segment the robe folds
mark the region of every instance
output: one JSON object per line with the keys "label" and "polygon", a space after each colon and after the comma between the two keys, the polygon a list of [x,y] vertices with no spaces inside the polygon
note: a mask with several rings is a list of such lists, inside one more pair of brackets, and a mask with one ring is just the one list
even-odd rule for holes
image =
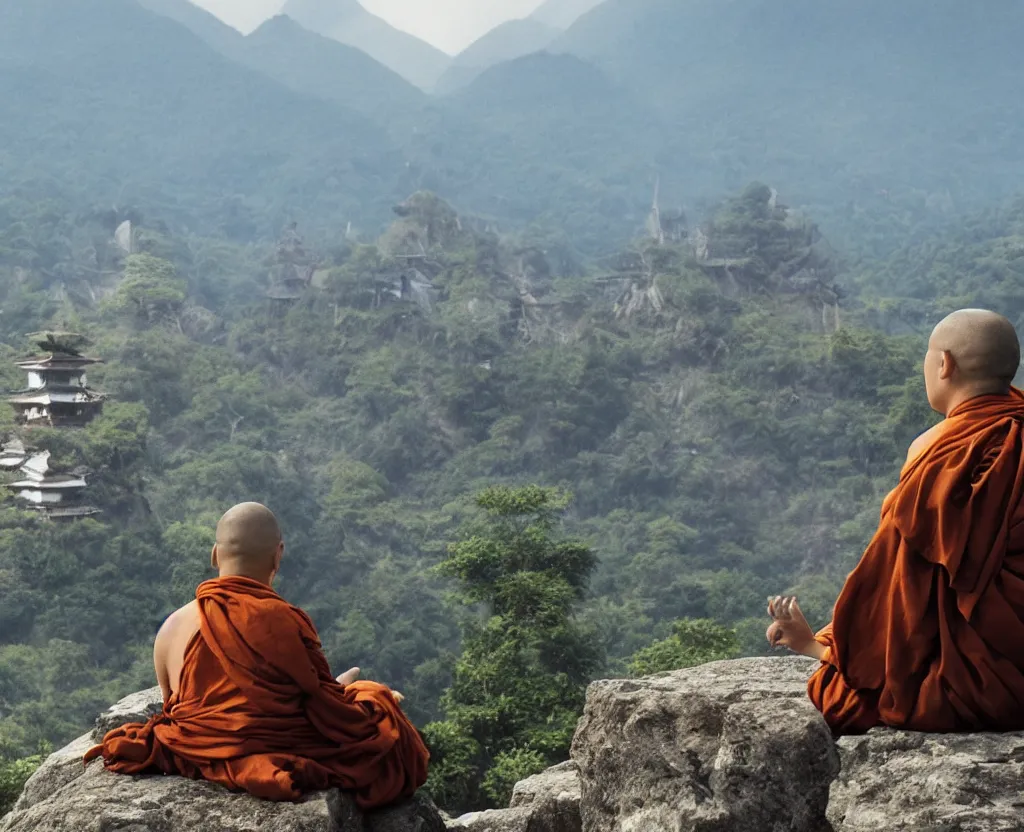
{"label": "robe folds", "polygon": [[808,683],[809,696],[836,734],[857,734],[878,726],[928,732],[1008,731],[1024,729],[1024,460],[1024,394],[1014,388],[1009,395],[990,395],[972,399],[951,412],[929,445],[906,463],[898,484],[883,503],[879,528],[836,601],[832,623],[816,636],[826,649],[822,665]]}
{"label": "robe folds", "polygon": [[86,762],[102,755],[107,769],[123,774],[162,773],[204,779],[269,800],[296,800],[306,793],[337,786],[354,792],[358,806],[369,810],[412,795],[426,780],[428,751],[387,686],[363,680],[343,687],[332,676],[313,623],[304,612],[288,604],[268,586],[239,576],[208,580],[197,588],[200,628],[187,647],[178,690],[165,704],[162,712],[145,723],[127,724],[108,733],[101,744],[87,752]]}

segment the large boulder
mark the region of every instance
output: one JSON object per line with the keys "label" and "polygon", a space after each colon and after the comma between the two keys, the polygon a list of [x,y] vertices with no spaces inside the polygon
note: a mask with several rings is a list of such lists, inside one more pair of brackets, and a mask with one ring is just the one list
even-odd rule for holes
{"label": "large boulder", "polygon": [[448,823],[448,829],[470,832],[581,832],[582,826],[580,811],[580,785],[575,763],[570,761],[520,782],[514,788],[509,808],[468,814]]}
{"label": "large boulder", "polygon": [[213,784],[166,776],[131,777],[107,773],[99,760],[86,767],[81,759],[93,743],[111,728],[129,721],[143,721],[161,708],[159,688],[128,696],[99,718],[94,732],[81,737],[49,757],[29,781],[11,813],[0,821],[0,832],[104,832],[115,829],[127,832],[359,832],[444,832],[445,826],[435,806],[421,797],[375,813],[362,814],[348,795],[336,789],[311,795],[299,803],[274,803],[231,792]]}
{"label": "large boulder", "polygon": [[814,663],[773,659],[743,659],[635,680],[612,680],[593,683],[588,692],[586,706],[573,743],[572,756],[578,766],[582,790],[581,808],[583,832],[735,830],[746,832],[820,832],[827,827],[826,812],[830,786],[839,771],[839,755],[827,726],[808,700],[804,687]]}
{"label": "large boulder", "polygon": [[806,698],[806,680],[818,664],[797,657],[723,662],[643,679],[595,682],[588,691],[587,706],[573,745],[573,761],[517,784],[510,809],[461,817],[449,827],[477,832],[673,832],[680,830],[735,832],[811,830],[833,832],[1024,832],[1024,733],[931,735],[882,729],[833,743],[823,721]]}

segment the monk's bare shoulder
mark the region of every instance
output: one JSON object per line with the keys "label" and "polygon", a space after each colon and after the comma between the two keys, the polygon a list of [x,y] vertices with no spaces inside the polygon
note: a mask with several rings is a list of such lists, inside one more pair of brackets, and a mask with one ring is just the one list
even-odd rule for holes
{"label": "monk's bare shoulder", "polygon": [[184,659],[185,651],[192,637],[199,628],[199,610],[197,601],[193,601],[173,612],[164,622],[157,634],[154,645],[154,663],[158,682],[163,692],[165,701],[177,690]]}
{"label": "monk's bare shoulder", "polygon": [[158,632],[157,639],[172,639],[183,629],[193,630],[198,624],[198,602],[194,600],[169,615]]}

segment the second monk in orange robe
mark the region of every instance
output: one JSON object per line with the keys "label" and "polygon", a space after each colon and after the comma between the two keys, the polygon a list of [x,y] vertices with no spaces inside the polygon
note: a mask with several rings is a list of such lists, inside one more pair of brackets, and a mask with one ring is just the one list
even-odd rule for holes
{"label": "second monk in orange robe", "polygon": [[836,602],[832,623],[814,637],[793,597],[774,599],[768,609],[775,619],[768,632],[769,640],[823,661],[807,686],[811,699],[837,735],[861,733],[877,726],[932,732],[1005,731],[1024,729],[1024,394],[1010,386],[1020,363],[1019,340],[1009,320],[985,310],[962,310],[946,318],[933,332],[923,367],[929,402],[947,418],[913,443],[898,484],[883,502],[880,526]]}
{"label": "second monk in orange robe", "polygon": [[86,761],[102,756],[108,769],[121,774],[162,773],[207,780],[271,800],[294,800],[309,792],[337,786],[352,791],[360,808],[375,808],[412,795],[426,780],[428,753],[420,737],[400,708],[401,697],[381,684],[356,680],[357,667],[335,681],[331,674],[313,624],[304,612],[288,604],[270,588],[284,549],[276,519],[265,507],[250,503],[234,507],[220,521],[212,559],[222,576],[199,585],[196,600],[170,617],[158,636],[154,651],[157,675],[165,696],[164,711],[144,724],[129,724],[108,733],[101,744],[88,753]]}

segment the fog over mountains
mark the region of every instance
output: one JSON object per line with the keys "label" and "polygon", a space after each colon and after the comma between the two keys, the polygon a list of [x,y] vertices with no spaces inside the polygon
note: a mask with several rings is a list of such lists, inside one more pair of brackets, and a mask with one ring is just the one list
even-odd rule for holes
{"label": "fog over mountains", "polygon": [[38,170],[68,170],[59,186],[74,192],[143,195],[198,222],[209,215],[208,206],[230,200],[253,227],[269,228],[287,214],[326,228],[351,221],[369,227],[386,219],[387,206],[416,188],[435,190],[461,207],[515,224],[542,216],[557,219],[586,245],[627,236],[642,224],[657,178],[666,204],[687,208],[756,178],[771,182],[793,205],[826,206],[821,219],[838,233],[869,218],[883,200],[901,199],[915,220],[943,219],[1008,190],[1020,177],[1024,114],[1016,89],[1024,59],[1018,45],[1024,9],[1012,0],[994,0],[982,7],[948,0],[865,1],[823,5],[812,0],[607,0],[602,4],[549,0],[528,20],[506,22],[453,59],[369,14],[354,0],[289,0],[281,15],[245,37],[185,0],[8,0],[1,15],[0,131],[6,134],[0,172],[7,187]]}
{"label": "fog over mountains", "polygon": [[287,0],[280,13],[291,18],[309,30],[363,50],[373,58],[394,70],[411,82],[427,89],[432,88],[447,66],[449,59],[445,53],[419,39],[392,26],[382,19],[366,11],[357,0]]}

